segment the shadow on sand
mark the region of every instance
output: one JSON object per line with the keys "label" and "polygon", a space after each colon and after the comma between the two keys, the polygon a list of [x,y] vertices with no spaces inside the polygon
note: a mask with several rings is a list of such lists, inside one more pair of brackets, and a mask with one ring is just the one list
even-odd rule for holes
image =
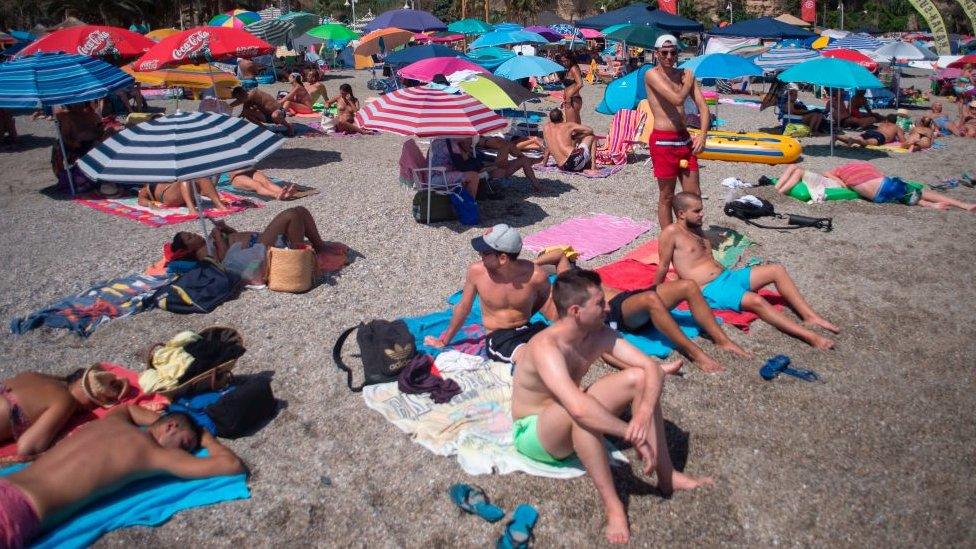
{"label": "shadow on sand", "polygon": [[316,167],[331,163],[338,162],[342,160],[340,153],[333,151],[321,150],[305,148],[282,148],[260,163],[260,169],[307,169]]}

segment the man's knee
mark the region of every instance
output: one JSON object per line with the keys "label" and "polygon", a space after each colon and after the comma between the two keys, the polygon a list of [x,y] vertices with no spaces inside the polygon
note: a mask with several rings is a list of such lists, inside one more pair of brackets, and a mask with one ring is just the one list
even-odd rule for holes
{"label": "man's knee", "polygon": [[680,279],[672,282],[680,292],[682,295],[686,296],[697,293],[701,292],[699,285],[695,281],[688,279]]}
{"label": "man's knee", "polygon": [[620,372],[621,375],[625,376],[628,386],[636,390],[641,390],[645,384],[645,371],[641,368],[627,368]]}
{"label": "man's knee", "polygon": [[655,313],[662,312],[667,313],[667,310],[660,296],[653,291],[642,292],[641,296],[642,304],[647,311]]}
{"label": "man's knee", "polygon": [[740,306],[743,309],[754,311],[764,310],[773,307],[761,296],[754,292],[747,292],[743,297]]}
{"label": "man's knee", "polygon": [[289,211],[298,216],[309,216],[311,215],[309,211],[306,207],[302,206],[295,206],[285,211]]}

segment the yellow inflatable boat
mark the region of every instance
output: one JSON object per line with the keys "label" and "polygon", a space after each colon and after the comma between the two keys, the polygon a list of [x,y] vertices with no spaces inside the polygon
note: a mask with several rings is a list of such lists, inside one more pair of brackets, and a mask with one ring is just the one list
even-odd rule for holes
{"label": "yellow inflatable boat", "polygon": [[[698,159],[709,160],[718,160],[734,162],[747,162],[767,164],[782,164],[795,162],[802,153],[802,146],[795,138],[779,135],[763,133],[728,132],[711,130],[708,134],[704,150],[698,155]],[[690,132],[695,133],[696,129]]]}

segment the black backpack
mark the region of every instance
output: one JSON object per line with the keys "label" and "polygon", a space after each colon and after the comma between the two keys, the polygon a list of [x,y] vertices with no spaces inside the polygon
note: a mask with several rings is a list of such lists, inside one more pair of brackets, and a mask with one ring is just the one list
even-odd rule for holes
{"label": "black backpack", "polygon": [[159,308],[175,313],[183,314],[198,313],[209,313],[222,303],[236,297],[241,287],[241,278],[236,274],[225,269],[218,263],[207,257],[198,263],[197,267],[180,275],[176,280],[160,288],[153,296],[153,300]]}
{"label": "black backpack", "polygon": [[[458,216],[452,204],[450,196],[436,193],[431,193],[430,200],[430,223],[457,220]],[[428,220],[428,193],[425,189],[417,192],[413,197],[412,208],[412,214],[416,222],[427,224]]]}
{"label": "black backpack", "polygon": [[[777,214],[772,203],[762,198],[749,195],[759,201],[759,205],[742,197],[726,202],[724,208],[724,213],[728,216],[737,218],[752,226],[770,229],[796,229],[808,227],[813,227],[828,232],[832,230],[832,218],[815,218],[791,214]],[[770,217],[787,220],[788,226],[770,226],[757,223],[752,220],[765,217]]]}
{"label": "black backpack", "polygon": [[271,389],[270,379],[260,377],[249,379],[245,382],[237,382],[233,390],[224,394],[215,402],[204,409],[204,413],[209,417],[216,427],[216,435],[223,438],[236,438],[250,434],[260,426],[262,422],[274,416],[278,406]]}
{"label": "black backpack", "polygon": [[[347,384],[351,391],[360,392],[364,386],[396,380],[399,373],[416,353],[415,340],[403,320],[389,321],[377,319],[363,323],[346,330],[340,335],[333,348],[333,359],[339,369],[347,373]],[[342,348],[345,342],[353,331],[357,332],[356,336],[363,365],[364,383],[356,388],[353,384],[353,371],[341,358]]]}

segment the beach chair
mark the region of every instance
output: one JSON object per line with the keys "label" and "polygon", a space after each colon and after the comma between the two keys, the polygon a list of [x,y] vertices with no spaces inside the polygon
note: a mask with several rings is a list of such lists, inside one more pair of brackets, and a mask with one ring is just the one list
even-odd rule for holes
{"label": "beach chair", "polygon": [[447,173],[445,167],[428,167],[428,161],[414,139],[408,139],[402,146],[399,164],[399,174],[401,182],[412,187],[416,191],[427,191],[427,223],[430,224],[432,194],[449,195],[458,191],[462,187],[459,182],[451,183],[447,178]]}
{"label": "beach chair", "polygon": [[623,109],[614,114],[607,136],[597,136],[598,144],[595,153],[597,162],[603,164],[621,165],[627,163],[628,156],[637,140],[638,129],[642,124],[645,118],[645,113],[638,110]]}

